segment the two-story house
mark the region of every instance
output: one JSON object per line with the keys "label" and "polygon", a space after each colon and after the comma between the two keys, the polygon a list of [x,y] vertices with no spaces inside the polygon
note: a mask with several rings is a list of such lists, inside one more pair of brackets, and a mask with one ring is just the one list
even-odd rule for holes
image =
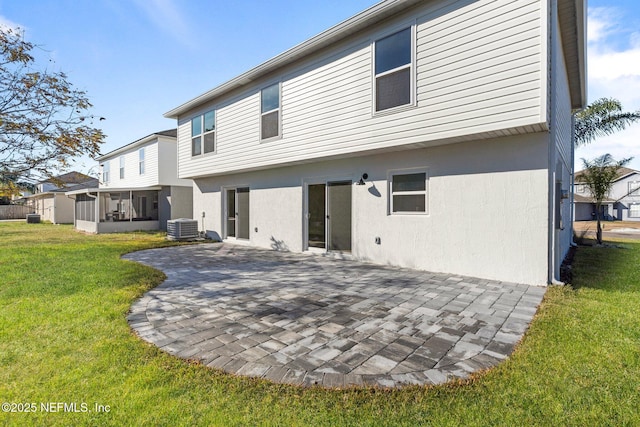
{"label": "two-story house", "polygon": [[206,216],[207,234],[227,241],[298,252],[334,252],[377,263],[522,283],[545,284],[559,279],[559,267],[571,243],[571,204],[564,200],[571,189],[573,168],[572,111],[584,107],[586,95],[585,40],[585,1],[578,0],[385,0],[374,6],[164,114],[178,121],[178,175],[194,181],[194,214]]}
{"label": "two-story house", "polygon": [[[640,221],[640,172],[636,170],[628,168],[621,168],[619,171],[608,196],[603,202],[601,206],[602,214],[601,218],[605,220]],[[579,221],[595,220],[596,216],[596,205],[591,193],[584,182],[582,171],[575,173],[574,184],[574,220]]]}
{"label": "two-story house", "polygon": [[179,218],[191,218],[193,214],[193,198],[192,181],[178,178],[177,171],[176,128],[152,134],[108,153],[98,158],[100,169],[100,180],[98,188],[90,188],[66,193],[75,199],[75,213],[74,222],[76,229],[92,233],[119,232],[139,230],[166,230],[167,220]]}

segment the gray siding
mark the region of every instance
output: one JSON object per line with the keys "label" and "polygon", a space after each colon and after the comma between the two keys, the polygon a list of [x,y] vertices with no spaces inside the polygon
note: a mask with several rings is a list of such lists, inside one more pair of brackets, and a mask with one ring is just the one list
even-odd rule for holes
{"label": "gray siding", "polygon": [[[476,2],[460,1],[430,3],[343,43],[255,84],[242,93],[209,104],[180,117],[178,121],[178,143],[179,177],[184,178],[219,174],[383,150],[393,150],[467,140],[546,130],[546,78],[543,40],[546,24],[540,0],[498,1],[481,0]],[[382,35],[415,23],[416,55],[415,69],[416,101],[414,106],[389,114],[373,114],[373,98],[372,41]],[[259,92],[262,87],[277,81],[282,83],[282,138],[265,142],[259,141]],[[190,118],[213,108],[217,109],[217,153],[191,158]]]}

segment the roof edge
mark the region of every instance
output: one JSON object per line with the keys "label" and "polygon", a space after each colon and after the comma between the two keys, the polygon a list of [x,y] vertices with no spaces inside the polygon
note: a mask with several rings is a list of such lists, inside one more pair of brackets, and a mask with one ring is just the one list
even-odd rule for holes
{"label": "roof edge", "polygon": [[170,138],[177,139],[177,129],[170,129],[164,131],[156,132],[151,134],[111,151],[96,158],[95,160],[99,162],[120,153],[136,147],[137,146],[142,145],[160,137]]}
{"label": "roof edge", "polygon": [[164,114],[165,118],[177,119],[179,115],[201,104],[208,102],[233,90],[244,86],[277,69],[290,64],[310,54],[346,38],[360,30],[402,11],[422,0],[384,0],[380,2],[301,43],[224,83],[186,102]]}

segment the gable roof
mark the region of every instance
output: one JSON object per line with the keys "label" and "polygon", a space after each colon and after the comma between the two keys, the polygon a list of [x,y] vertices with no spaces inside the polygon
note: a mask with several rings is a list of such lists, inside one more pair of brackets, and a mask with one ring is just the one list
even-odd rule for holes
{"label": "gable roof", "polygon": [[153,133],[128,144],[111,151],[96,158],[96,160],[100,162],[108,158],[123,152],[144,144],[151,141],[159,136],[167,137],[175,139],[177,138],[177,128],[166,130]]}
{"label": "gable roof", "polygon": [[[640,171],[635,170],[630,168],[623,167],[618,170],[617,175],[613,182],[618,181],[627,177],[634,174],[640,174]],[[585,182],[582,178],[584,174],[585,170],[582,170],[574,173],[574,182],[577,184]]]}
{"label": "gable roof", "polygon": [[72,171],[46,180],[40,181],[39,184],[50,183],[56,183],[56,182],[64,184],[78,184],[88,180],[92,179],[92,177],[76,171]]}
{"label": "gable roof", "polygon": [[[274,71],[345,39],[401,12],[426,0],[384,0],[303,42],[238,76],[200,95],[165,113],[163,117],[175,119],[189,110],[248,84]],[[569,79],[569,85],[572,108],[577,109],[585,108],[587,102],[586,87],[586,56],[585,51],[586,30],[586,13],[585,0],[558,0],[558,17],[562,33],[561,37]]]}

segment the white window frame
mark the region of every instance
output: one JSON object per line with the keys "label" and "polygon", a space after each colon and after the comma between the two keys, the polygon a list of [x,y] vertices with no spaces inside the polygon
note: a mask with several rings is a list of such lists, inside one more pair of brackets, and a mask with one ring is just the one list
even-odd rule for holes
{"label": "white window frame", "polygon": [[145,173],[145,148],[143,147],[141,148],[140,148],[138,152],[139,154],[139,175],[144,175]]}
{"label": "white window frame", "polygon": [[[217,137],[216,133],[217,125],[217,109],[211,109],[195,117],[190,121],[191,125],[191,157],[198,157],[217,153]],[[213,134],[214,143],[214,147],[212,151],[205,152],[205,136]],[[205,130],[205,115],[210,114],[208,113],[213,113],[214,117],[213,129],[208,131]],[[195,138],[200,138],[200,154],[193,154],[193,142]],[[196,135],[193,134],[193,120],[200,120],[200,133]]]}
{"label": "white window frame", "polygon": [[125,179],[125,159],[124,155],[123,155],[119,157],[119,176],[121,180],[124,179]]}
{"label": "white window frame", "polygon": [[[260,118],[259,128],[260,126],[260,142],[270,141],[273,140],[280,139],[282,134],[282,82],[277,82],[272,84],[265,86],[260,90],[260,100],[259,104]],[[262,131],[262,120],[264,116],[272,113],[278,111],[278,134],[274,136],[263,138]],[[264,90],[271,88],[271,87],[276,86],[278,87],[278,107],[274,109],[264,112],[262,112],[262,98]]]}
{"label": "white window frame", "polygon": [[637,196],[635,195],[640,195],[640,181],[632,181],[628,182],[628,195],[632,195]]}
{"label": "white window frame", "polygon": [[[417,106],[416,85],[416,39],[416,20],[395,26],[389,30],[376,36],[371,45],[371,56],[372,92],[373,96],[372,103],[372,116],[385,115]],[[410,63],[390,70],[385,71],[379,74],[376,73],[375,65],[376,59],[376,43],[385,38],[407,29],[410,28],[411,38],[411,59]],[[377,79],[401,70],[406,68],[410,68],[410,102],[407,104],[400,105],[382,110],[377,110]]]}
{"label": "white window frame", "polygon": [[111,162],[107,161],[103,163],[102,168],[102,178],[103,184],[108,184],[110,181],[110,163]]}
{"label": "white window frame", "polygon": [[[429,215],[429,176],[428,169],[425,167],[418,168],[404,169],[388,171],[387,181],[388,195],[388,214],[393,216],[404,215]],[[393,176],[406,175],[419,174],[424,172],[425,176],[425,190],[409,191],[393,191]],[[424,194],[425,198],[425,211],[404,211],[394,212],[393,199],[394,195],[417,195],[420,194]]]}
{"label": "white window frame", "polygon": [[[629,212],[628,217],[631,218],[640,218],[640,203],[633,203],[629,205]],[[637,215],[632,215],[632,206],[636,206],[638,207],[638,211]]]}

